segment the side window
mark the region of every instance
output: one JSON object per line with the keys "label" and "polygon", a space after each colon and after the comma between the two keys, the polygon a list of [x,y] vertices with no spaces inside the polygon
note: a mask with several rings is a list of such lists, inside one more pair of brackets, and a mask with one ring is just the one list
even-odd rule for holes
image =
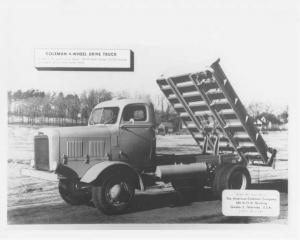
{"label": "side window", "polygon": [[147,117],[147,113],[146,108],[144,105],[129,105],[124,108],[122,120],[125,121],[129,121],[130,119],[134,119],[134,121],[146,121]]}

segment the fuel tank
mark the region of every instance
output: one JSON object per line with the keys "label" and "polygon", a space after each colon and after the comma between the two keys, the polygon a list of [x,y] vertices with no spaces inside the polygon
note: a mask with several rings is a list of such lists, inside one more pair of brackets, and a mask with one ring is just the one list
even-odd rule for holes
{"label": "fuel tank", "polygon": [[188,178],[201,177],[205,177],[207,174],[207,167],[205,163],[203,162],[198,162],[200,163],[181,164],[167,165],[157,166],[155,174],[157,177],[165,181],[170,180],[178,179],[183,178],[181,179]]}

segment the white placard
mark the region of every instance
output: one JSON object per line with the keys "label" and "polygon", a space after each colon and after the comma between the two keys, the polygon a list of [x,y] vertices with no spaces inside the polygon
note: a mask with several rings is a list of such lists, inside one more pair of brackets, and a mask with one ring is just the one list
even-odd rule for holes
{"label": "white placard", "polygon": [[228,216],[279,216],[280,210],[280,195],[278,191],[274,190],[224,190],[222,193],[222,211],[223,215]]}
{"label": "white placard", "polygon": [[71,49],[49,48],[36,48],[35,51],[35,67],[38,69],[62,69],[66,70],[71,69],[83,69],[81,70],[90,69],[90,70],[97,69],[117,69],[121,70],[123,69],[127,70],[131,68],[132,54],[131,50],[127,49]]}

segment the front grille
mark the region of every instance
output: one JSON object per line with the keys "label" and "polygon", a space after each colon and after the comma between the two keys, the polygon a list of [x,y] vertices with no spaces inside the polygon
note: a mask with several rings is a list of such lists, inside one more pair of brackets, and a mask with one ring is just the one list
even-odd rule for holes
{"label": "front grille", "polygon": [[89,156],[94,157],[102,157],[104,156],[105,148],[105,141],[98,140],[96,141],[89,141]]}
{"label": "front grille", "polygon": [[39,170],[48,170],[50,169],[49,164],[49,141],[47,136],[35,136],[34,141],[34,154],[35,168]]}
{"label": "front grille", "polygon": [[82,157],[83,155],[83,142],[81,141],[67,141],[67,156],[72,158],[77,157]]}

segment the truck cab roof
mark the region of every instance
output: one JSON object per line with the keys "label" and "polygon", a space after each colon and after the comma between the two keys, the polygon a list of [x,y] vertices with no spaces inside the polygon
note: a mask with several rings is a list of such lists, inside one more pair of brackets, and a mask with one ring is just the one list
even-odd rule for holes
{"label": "truck cab roof", "polygon": [[146,104],[148,105],[152,103],[147,99],[112,99],[114,100],[105,101],[98,104],[93,108],[111,107],[118,107],[122,108],[129,104]]}

